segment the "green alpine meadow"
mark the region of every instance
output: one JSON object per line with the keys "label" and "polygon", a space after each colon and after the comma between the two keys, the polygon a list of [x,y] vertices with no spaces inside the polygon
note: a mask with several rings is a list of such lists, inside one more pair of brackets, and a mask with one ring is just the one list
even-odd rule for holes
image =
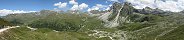
{"label": "green alpine meadow", "polygon": [[[184,40],[184,5],[183,7],[184,1],[180,0],[86,0],[57,0],[51,2],[56,2],[50,6],[55,6],[57,8],[51,9],[47,9],[48,6],[51,1],[46,0],[42,0],[41,2],[36,3],[36,0],[29,0],[30,2],[25,3],[27,2],[20,0],[16,0],[22,2],[26,4],[31,2],[35,2],[36,7],[31,4],[29,5],[31,9],[42,8],[42,7],[44,8],[39,11],[22,11],[25,9],[21,10],[10,10],[6,9],[0,10],[0,40]],[[15,8],[24,7],[29,7],[20,3],[15,3]],[[3,6],[0,6],[0,9],[5,8],[11,6],[8,4]],[[9,1],[2,0],[2,3],[7,2]],[[44,3],[46,2],[49,4],[41,4]],[[24,6],[22,6],[18,5],[20,4]],[[69,6],[70,7],[72,8],[70,10]],[[8,0],[11,2],[13,1]],[[95,6],[90,6],[93,5]]]}

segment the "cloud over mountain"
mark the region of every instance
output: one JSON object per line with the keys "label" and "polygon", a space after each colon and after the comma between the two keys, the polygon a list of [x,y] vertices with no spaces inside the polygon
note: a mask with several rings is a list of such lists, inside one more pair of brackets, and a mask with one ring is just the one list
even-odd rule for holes
{"label": "cloud over mountain", "polygon": [[112,5],[108,5],[96,4],[96,5],[88,9],[87,11],[96,10],[109,10],[111,8],[108,8]]}
{"label": "cloud over mountain", "polygon": [[63,3],[59,2],[60,3],[55,3],[54,6],[56,6],[60,8],[63,8],[67,6],[67,3]]}
{"label": "cloud over mountain", "polygon": [[2,9],[4,10],[0,10],[0,16],[4,16],[9,14],[22,13],[26,13],[35,12],[37,11],[29,11],[17,10],[12,10]]}
{"label": "cloud over mountain", "polygon": [[132,3],[135,8],[140,9],[147,7],[156,8],[157,8],[167,11],[178,12],[183,10],[184,8],[184,0],[126,0],[126,2],[128,2]]}
{"label": "cloud over mountain", "polygon": [[109,0],[107,1],[119,2],[118,0]]}
{"label": "cloud over mountain", "polygon": [[69,3],[69,4],[76,5],[79,3],[74,0],[70,0]]}
{"label": "cloud over mountain", "polygon": [[84,3],[83,3],[79,5],[75,4],[77,5],[73,5],[73,8],[72,6],[71,10],[82,10],[88,7],[88,5]]}
{"label": "cloud over mountain", "polygon": [[[88,8],[88,4],[84,3],[78,4],[79,3],[74,0],[70,0],[70,1],[64,3],[60,2],[59,3],[55,3],[54,6],[58,6],[58,8],[64,8],[68,5],[71,5],[73,6],[69,9],[71,10],[82,10],[86,8]],[[68,3],[69,3],[70,4],[68,4]]]}

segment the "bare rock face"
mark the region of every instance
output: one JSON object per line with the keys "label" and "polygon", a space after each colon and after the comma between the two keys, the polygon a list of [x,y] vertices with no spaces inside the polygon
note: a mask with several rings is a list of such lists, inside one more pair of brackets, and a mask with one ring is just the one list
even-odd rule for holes
{"label": "bare rock face", "polygon": [[125,15],[123,16],[129,15],[133,13],[135,9],[130,3],[126,2],[125,2],[122,9],[121,10],[121,14],[122,16]]}
{"label": "bare rock face", "polygon": [[163,11],[163,10],[156,8],[157,9],[153,9],[149,7],[146,7],[142,9],[135,9],[134,12],[142,14],[157,14],[161,15],[170,13],[172,12],[167,11]]}
{"label": "bare rock face", "polygon": [[[112,6],[110,10],[112,11],[109,13],[102,15],[103,17],[105,15],[105,17],[106,17],[108,21],[105,22],[107,22],[105,26],[108,27],[116,27],[120,25],[118,24],[122,24],[124,22],[130,21],[126,18],[128,18],[128,15],[133,14],[134,8],[130,3],[126,2],[123,4],[116,2],[112,5]],[[102,17],[100,18],[104,19]]]}

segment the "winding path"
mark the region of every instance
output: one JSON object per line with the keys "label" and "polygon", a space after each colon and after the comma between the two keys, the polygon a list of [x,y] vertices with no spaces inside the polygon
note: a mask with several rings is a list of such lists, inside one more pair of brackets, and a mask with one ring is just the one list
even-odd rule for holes
{"label": "winding path", "polygon": [[7,26],[9,27],[0,29],[0,33],[1,33],[9,29],[20,27],[21,26],[11,26],[13,27]]}

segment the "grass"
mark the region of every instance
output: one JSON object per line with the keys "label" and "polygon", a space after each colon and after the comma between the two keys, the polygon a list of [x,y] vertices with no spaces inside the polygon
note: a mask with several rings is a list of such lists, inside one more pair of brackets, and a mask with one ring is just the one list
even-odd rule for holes
{"label": "grass", "polygon": [[184,31],[183,28],[184,30],[184,25],[181,25],[181,26],[177,28],[169,33],[157,39],[162,40],[183,40],[184,38],[183,39],[184,35]]}
{"label": "grass", "polygon": [[35,31],[29,29],[25,27],[21,27],[19,28],[8,30],[8,32],[5,32],[4,35],[1,35],[1,40],[6,40],[4,39],[9,40],[98,40],[96,38],[88,36],[86,33],[76,32],[69,32],[65,31],[61,32],[55,32],[49,29],[45,28],[39,29]]}
{"label": "grass", "polygon": [[[29,26],[35,28],[39,28],[36,30],[31,30],[25,27],[22,27],[9,30],[3,33],[3,35],[0,35],[0,40],[111,40],[107,37],[101,38],[96,38],[92,36],[88,36],[88,34],[94,33],[90,31],[92,30],[96,30],[103,31],[107,32],[114,33],[117,31],[121,30],[123,31],[132,32],[132,34],[127,34],[134,37],[131,38],[131,36],[129,40],[155,40],[155,36],[156,37],[160,34],[161,34],[165,31],[169,30],[173,27],[179,27],[164,35],[157,38],[159,40],[182,40],[184,36],[184,23],[184,16],[179,14],[175,14],[167,16],[152,15],[152,14],[147,15],[141,14],[137,14],[129,15],[129,18],[127,19],[130,19],[131,23],[123,23],[119,26],[115,28],[107,28],[103,26],[103,21],[96,19],[96,17],[91,17],[87,15],[83,14],[51,14],[47,16],[42,18],[38,18],[38,20],[35,19],[28,23],[26,23],[22,24],[26,26],[28,25]],[[134,33],[133,31],[139,30],[142,29],[144,30],[139,31]],[[14,20],[15,23],[19,22],[19,20]],[[61,32],[56,32],[52,30],[56,30]],[[151,28],[147,29],[143,29],[148,27],[150,27]],[[114,18],[109,18],[109,20],[112,19]],[[29,20],[24,20],[27,21],[31,21]],[[112,17],[114,16],[116,15],[112,15]],[[124,36],[123,34],[120,36]],[[24,19],[23,17],[22,19]],[[1,21],[0,23],[2,23]],[[24,24],[28,24],[26,25]],[[170,29],[167,29],[168,28]]]}

